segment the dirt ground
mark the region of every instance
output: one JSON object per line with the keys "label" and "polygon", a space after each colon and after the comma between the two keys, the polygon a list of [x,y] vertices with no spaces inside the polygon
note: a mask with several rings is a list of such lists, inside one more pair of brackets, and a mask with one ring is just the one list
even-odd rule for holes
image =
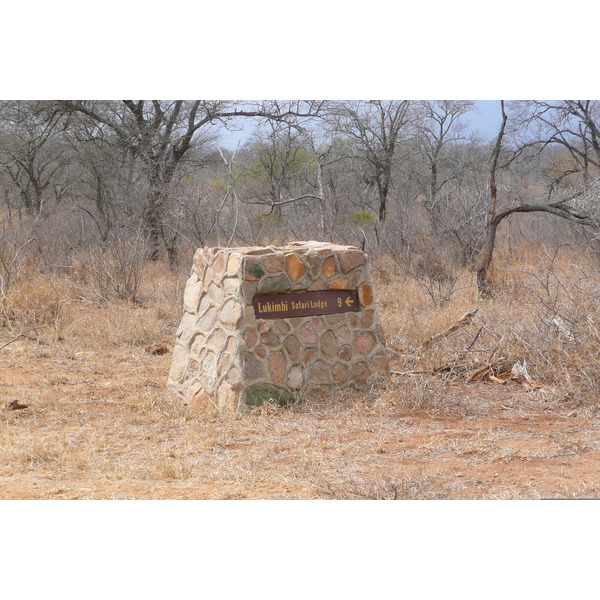
{"label": "dirt ground", "polygon": [[[341,397],[336,403],[291,408],[262,407],[235,418],[188,414],[185,408],[171,402],[164,385],[172,354],[157,356],[138,346],[116,352],[73,352],[59,343],[44,345],[22,338],[0,351],[0,499],[487,499],[600,498],[600,417],[588,409],[578,409],[540,391],[526,391],[513,381],[501,386],[490,382],[445,384],[439,381],[394,376],[383,389],[374,390],[368,398]],[[429,394],[434,400],[427,411],[408,409],[405,399],[413,385],[415,394]],[[13,412],[4,405],[16,399],[29,407]]]}

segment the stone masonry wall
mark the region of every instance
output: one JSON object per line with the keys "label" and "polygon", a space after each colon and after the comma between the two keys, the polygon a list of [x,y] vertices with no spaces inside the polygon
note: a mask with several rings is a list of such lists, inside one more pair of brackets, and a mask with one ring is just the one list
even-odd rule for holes
{"label": "stone masonry wall", "polygon": [[[203,248],[195,253],[192,272],[184,291],[184,314],[177,333],[168,383],[187,404],[195,408],[212,406],[219,410],[239,410],[271,399],[283,404],[316,398],[327,399],[337,392],[349,388],[367,390],[375,379],[389,376],[389,366],[376,313],[366,257],[358,248],[315,242],[295,242],[283,247]],[[269,319],[257,318],[252,303],[255,294],[285,293],[322,290],[357,290],[360,303],[358,312]]]}

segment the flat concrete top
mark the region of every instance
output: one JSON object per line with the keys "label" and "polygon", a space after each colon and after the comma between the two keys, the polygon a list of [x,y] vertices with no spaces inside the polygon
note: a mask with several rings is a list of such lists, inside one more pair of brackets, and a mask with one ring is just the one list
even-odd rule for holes
{"label": "flat concrete top", "polygon": [[285,246],[257,246],[235,247],[217,247],[205,248],[215,254],[220,251],[235,252],[244,255],[251,255],[253,256],[284,252],[297,252],[302,253],[311,250],[346,251],[361,251],[360,248],[353,246],[347,246],[330,243],[311,240],[312,241],[297,241],[291,242]]}

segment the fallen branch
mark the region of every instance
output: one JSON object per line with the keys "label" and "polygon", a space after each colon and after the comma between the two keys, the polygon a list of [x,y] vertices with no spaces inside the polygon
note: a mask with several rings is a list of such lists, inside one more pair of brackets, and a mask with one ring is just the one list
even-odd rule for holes
{"label": "fallen branch", "polygon": [[393,370],[389,372],[393,375],[401,376],[416,375],[433,375],[437,374],[437,371],[425,370],[402,371],[397,371]]}
{"label": "fallen branch", "polygon": [[466,381],[468,383],[475,381],[480,381],[487,376],[494,376],[494,368],[499,366],[506,357],[500,357],[493,361],[489,357],[484,364],[470,371],[465,375]]}
{"label": "fallen branch", "polygon": [[483,329],[482,325],[466,349],[459,351],[458,355],[452,363],[436,369],[437,373],[450,372],[465,371],[470,367],[465,364],[461,364],[461,362],[466,356],[470,351],[479,337]]}
{"label": "fallen branch", "polygon": [[37,338],[32,337],[28,335],[24,332],[21,332],[13,339],[0,346],[0,351],[9,345],[15,342],[22,337],[30,340],[31,341],[35,341],[40,344],[45,345],[46,345],[46,342],[42,341],[39,336],[39,334]]}
{"label": "fallen branch", "polygon": [[458,320],[445,330],[433,336],[427,341],[423,344],[424,349],[433,343],[438,340],[446,337],[450,334],[466,324],[469,324],[479,309],[476,309],[469,311]]}
{"label": "fallen branch", "polygon": [[22,337],[25,337],[25,334],[21,333],[18,335],[13,339],[8,342],[7,342],[1,346],[0,347],[0,351],[9,345],[13,343]]}

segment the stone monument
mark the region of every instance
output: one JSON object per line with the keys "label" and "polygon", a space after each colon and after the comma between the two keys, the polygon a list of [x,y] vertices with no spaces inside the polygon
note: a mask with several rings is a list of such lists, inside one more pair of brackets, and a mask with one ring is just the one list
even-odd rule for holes
{"label": "stone monument", "polygon": [[192,272],[184,291],[184,314],[177,332],[168,384],[190,408],[215,407],[218,411],[241,410],[269,401],[284,405],[311,399],[328,399],[344,389],[368,390],[375,380],[389,376],[389,365],[375,308],[366,255],[356,247],[310,241],[291,243],[284,247],[199,248],[195,253]]}

